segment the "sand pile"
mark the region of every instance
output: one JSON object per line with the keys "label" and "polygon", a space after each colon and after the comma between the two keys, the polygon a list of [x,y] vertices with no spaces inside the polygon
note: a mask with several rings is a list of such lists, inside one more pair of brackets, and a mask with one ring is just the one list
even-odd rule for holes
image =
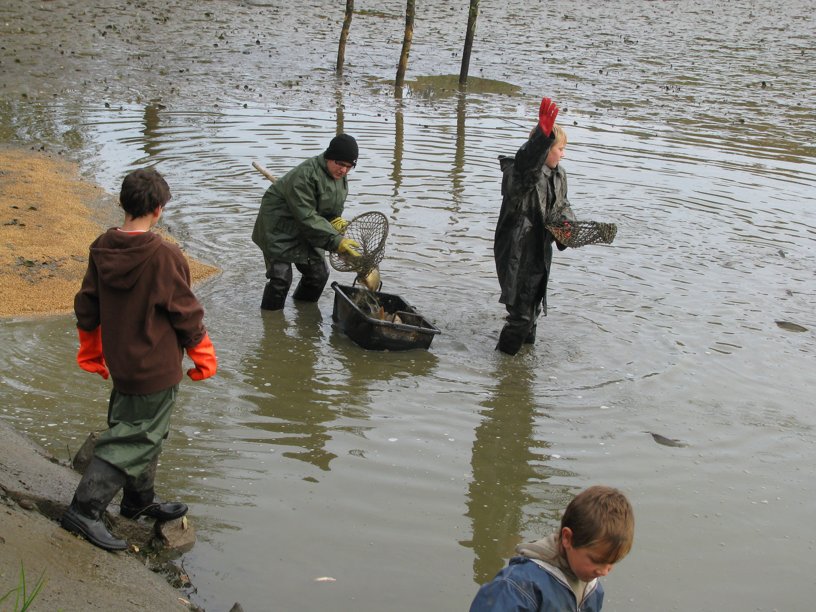
{"label": "sand pile", "polygon": [[[0,317],[44,315],[72,312],[74,298],[86,269],[89,245],[102,230],[121,221],[117,198],[102,189],[81,179],[77,165],[49,155],[21,149],[0,147]],[[188,258],[194,283],[215,273],[216,268]]]}

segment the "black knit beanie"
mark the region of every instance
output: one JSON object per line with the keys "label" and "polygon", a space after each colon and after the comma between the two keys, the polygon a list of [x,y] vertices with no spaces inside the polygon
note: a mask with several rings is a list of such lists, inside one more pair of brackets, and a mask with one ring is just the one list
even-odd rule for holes
{"label": "black knit beanie", "polygon": [[331,140],[329,146],[324,153],[324,157],[328,160],[348,162],[356,165],[358,157],[358,146],[356,141],[352,136],[345,134],[339,134]]}

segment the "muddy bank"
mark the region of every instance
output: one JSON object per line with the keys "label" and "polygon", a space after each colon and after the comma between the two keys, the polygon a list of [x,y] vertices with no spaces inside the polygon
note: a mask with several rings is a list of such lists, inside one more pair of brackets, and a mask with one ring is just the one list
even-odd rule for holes
{"label": "muddy bank", "polygon": [[104,551],[65,531],[49,516],[58,513],[70,500],[80,476],[69,468],[60,465],[42,449],[15,432],[0,420],[0,596],[18,586],[22,563],[27,591],[31,593],[39,578],[43,577],[43,587],[34,600],[33,610],[189,610],[195,608],[160,575],[147,568],[139,557],[131,553],[111,553]]}
{"label": "muddy bank", "polygon": [[[74,295],[78,289],[87,264],[88,246],[104,228],[120,223],[121,215],[116,196],[81,179],[77,165],[53,155],[18,148],[2,147],[0,151],[0,266],[0,317],[67,314],[72,312]],[[217,273],[218,269],[197,261],[189,260],[194,283]]]}

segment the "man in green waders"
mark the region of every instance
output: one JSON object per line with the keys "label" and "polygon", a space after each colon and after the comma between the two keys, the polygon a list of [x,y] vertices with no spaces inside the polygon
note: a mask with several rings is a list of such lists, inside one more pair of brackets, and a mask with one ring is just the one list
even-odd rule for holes
{"label": "man in green waders", "polygon": [[329,278],[329,270],[325,260],[325,250],[334,251],[348,257],[359,257],[359,245],[355,240],[344,238],[342,233],[349,223],[341,217],[348,192],[347,174],[356,166],[358,156],[358,144],[351,135],[341,134],[332,139],[327,149],[321,154],[305,160],[273,183],[264,194],[252,233],[252,240],[262,250],[266,267],[267,282],[261,304],[263,310],[282,310],[292,282],[292,263],[302,275],[293,295],[294,300],[313,302],[318,300]]}
{"label": "man in green waders", "polygon": [[170,419],[182,374],[182,359],[185,350],[196,366],[186,372],[195,381],[215,375],[217,364],[214,347],[203,324],[204,311],[191,289],[189,267],[179,248],[150,231],[158,221],[171,194],[164,178],[154,170],[140,169],[125,176],[119,198],[126,217],[122,227],[109,229],[91,244],[88,267],[80,289],[74,300],[80,344],[77,360],[82,369],[114,380],[108,408],[108,429],[98,438],[93,456],[62,519],[62,526],[106,550],[124,550],[128,543],[110,533],[102,520],[107,506],[120,489],[124,491],[119,513],[128,518],[144,516],[161,521],[176,519],[187,513],[187,506],[179,502],[159,502],[154,493],[154,479],[163,441],[168,436]]}

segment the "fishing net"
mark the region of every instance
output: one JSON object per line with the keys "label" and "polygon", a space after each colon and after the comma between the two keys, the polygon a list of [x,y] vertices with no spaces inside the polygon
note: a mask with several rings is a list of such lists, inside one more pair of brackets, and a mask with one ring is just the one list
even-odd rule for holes
{"label": "fishing net", "polygon": [[360,253],[360,257],[352,257],[334,252],[330,252],[329,259],[332,267],[336,270],[342,272],[357,272],[359,276],[365,276],[375,268],[383,259],[385,252],[385,244],[388,233],[388,219],[383,213],[372,211],[361,214],[351,220],[343,233],[345,238],[349,238],[356,241],[360,246],[356,250]]}
{"label": "fishing net", "polygon": [[547,224],[547,228],[557,241],[564,246],[575,248],[593,244],[611,244],[616,236],[617,226],[613,223],[607,223],[591,221],[570,221],[557,226]]}

